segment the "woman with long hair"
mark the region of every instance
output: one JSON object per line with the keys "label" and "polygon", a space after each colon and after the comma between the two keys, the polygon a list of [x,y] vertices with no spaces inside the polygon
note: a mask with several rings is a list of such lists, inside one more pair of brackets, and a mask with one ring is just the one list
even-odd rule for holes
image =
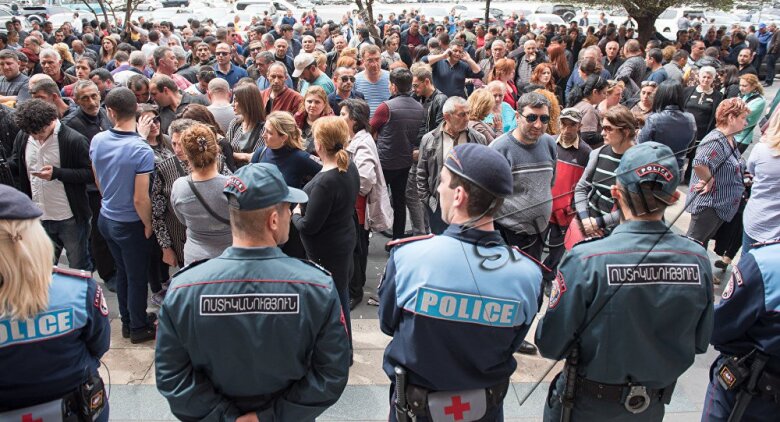
{"label": "woman with long hair", "polygon": [[229,176],[221,175],[218,170],[218,157],[221,152],[212,128],[202,123],[195,123],[180,134],[180,141],[192,172],[187,176],[181,177],[173,183],[170,200],[173,210],[178,218],[186,228],[186,241],[184,245],[184,266],[188,265],[196,261],[213,258],[219,255],[232,244],[227,197],[222,193]]}
{"label": "woman with long hair", "polygon": [[721,91],[723,94],[723,99],[735,98],[740,96],[739,81],[739,72],[736,66],[732,65],[726,65],[717,70],[720,83]]}
{"label": "woman with long hair", "polygon": [[540,87],[549,91],[555,94],[556,92],[556,84],[553,75],[552,66],[548,63],[539,63],[534,69],[531,76],[530,83],[533,88],[530,90],[532,91]]}
{"label": "woman with long hair", "polygon": [[75,66],[75,61],[68,45],[64,43],[55,43],[52,47],[59,53],[62,61],[61,66],[62,71],[66,70],[71,67]]}
{"label": "woman with long hair", "polygon": [[117,43],[115,39],[111,36],[107,36],[102,38],[101,42],[101,46],[98,59],[97,66],[100,67],[104,67],[110,71],[114,70],[116,66],[115,67],[114,57],[117,51]]}
{"label": "woman with long hair", "polygon": [[260,92],[255,84],[241,84],[233,89],[233,105],[236,116],[229,124],[226,137],[233,149],[233,158],[239,167],[249,162],[253,153],[262,147],[262,130],[265,119],[265,110]]}
{"label": "woman with long hair", "polygon": [[158,106],[153,104],[139,104],[136,112],[139,134],[145,135],[145,139],[155,154],[155,162],[157,163],[173,155],[173,150],[168,135],[161,133]]}
{"label": "woman with long hair", "polygon": [[[60,411],[63,405],[61,398],[71,395],[75,391],[82,392],[84,384],[102,385],[98,371],[101,357],[109,350],[110,340],[109,310],[101,289],[88,273],[52,268],[53,246],[39,219],[43,213],[28,196],[11,187],[0,184],[0,326],[2,330],[2,357],[3,375],[0,379],[0,409],[19,415],[31,412],[27,408],[40,405]],[[108,400],[91,400],[101,394],[105,399],[105,389],[97,389],[87,398],[96,408],[95,422],[103,422],[109,419]],[[80,414],[78,405],[65,408]]]}
{"label": "woman with long hair", "polygon": [[637,139],[637,143],[652,141],[667,145],[675,153],[679,168],[683,167],[684,161],[688,148],[693,145],[697,129],[696,123],[692,114],[684,111],[685,102],[682,85],[678,82],[673,80],[669,80],[660,84],[655,94],[653,106],[654,112],[646,121]]}
{"label": "woman with long hair", "polygon": [[755,127],[758,125],[766,106],[766,101],[764,97],[764,90],[757,76],[753,74],[746,74],[739,77],[739,84],[740,96],[746,104],[750,111],[748,115],[747,127],[735,136],[740,153],[744,153],[753,141]]}
{"label": "woman with long hair", "polygon": [[639,124],[633,113],[625,107],[620,105],[610,109],[604,114],[601,124],[602,134],[604,145],[594,149],[591,153],[588,163],[582,176],[576,186],[574,196],[574,205],[585,236],[590,237],[604,235],[621,221],[619,211],[615,209],[615,203],[609,188],[615,184],[616,170],[624,153],[635,144],[636,133],[639,128]]}
{"label": "woman with long hair", "polygon": [[560,104],[564,104],[563,94],[565,91],[566,84],[571,73],[571,69],[565,54],[565,47],[561,44],[557,43],[550,45],[547,49],[548,59],[553,72],[553,78],[556,82],[557,88],[555,92],[558,98]]}
{"label": "woman with long hair", "polygon": [[383,229],[375,227],[377,223],[381,224],[392,225],[392,220],[382,220],[386,216],[381,208],[381,195],[387,195],[386,186],[376,144],[370,133],[371,128],[369,122],[370,109],[368,105],[364,100],[356,99],[348,99],[341,102],[340,116],[347,124],[350,141],[346,149],[351,159],[358,170],[360,185],[355,205],[356,215],[356,246],[353,254],[354,268],[353,274],[349,284],[349,305],[351,310],[362,301],[366,276],[367,262],[370,232],[372,228]]}
{"label": "woman with long hair", "polygon": [[685,103],[685,111],[692,114],[696,123],[696,133],[695,142],[692,148],[690,148],[687,154],[688,162],[682,180],[681,184],[688,184],[693,170],[692,162],[695,155],[696,149],[703,138],[714,128],[715,122],[715,113],[723,97],[722,93],[714,88],[713,84],[717,76],[717,72],[715,68],[710,66],[703,66],[698,71],[698,84],[695,86],[690,86],[684,89],[683,96]]}
{"label": "woman with long hair", "polygon": [[569,95],[569,106],[579,110],[582,116],[580,134],[580,138],[589,145],[593,150],[604,144],[601,127],[601,118],[596,106],[606,98],[606,91],[608,84],[607,80],[596,74],[592,74],[586,77],[582,86],[573,88]]}
{"label": "woman with long hair", "polygon": [[327,99],[327,94],[323,88],[319,86],[310,86],[305,95],[298,111],[294,117],[296,122],[301,130],[304,143],[305,150],[311,154],[317,154],[313,144],[313,137],[312,130],[314,122],[321,117],[334,115]]}
{"label": "woman with long hair", "polygon": [[489,82],[496,81],[502,82],[505,86],[506,93],[503,99],[510,107],[515,108],[518,95],[518,90],[514,82],[515,71],[516,67],[516,62],[511,59],[504,58],[495,62],[488,79]]}
{"label": "woman with long hair", "polygon": [[472,128],[484,136],[488,144],[492,142],[497,136],[496,132],[488,125],[482,121],[491,113],[495,105],[495,100],[489,90],[485,89],[477,89],[469,96],[468,101],[469,114],[468,115],[468,127]]}
{"label": "woman with long hair", "polygon": [[709,241],[723,224],[732,220],[736,214],[745,190],[743,178],[745,168],[735,135],[747,127],[747,117],[750,110],[741,98],[730,98],[722,101],[716,111],[716,128],[703,139],[697,150],[693,163],[694,168],[689,187],[687,211],[692,213],[687,235],[702,243],[706,247]]}
{"label": "woman with long hair", "polygon": [[[270,163],[278,167],[288,186],[301,189],[321,170],[322,166],[312,158],[310,154],[304,150],[303,141],[300,130],[291,114],[281,111],[271,113],[267,118],[263,134],[265,147],[255,152],[251,160],[252,163]],[[300,239],[300,235],[294,225],[290,225],[289,241],[281,248],[287,255],[302,259],[307,256]]]}
{"label": "woman with long hair", "polygon": [[359,173],[346,150],[349,140],[349,127],[342,117],[328,116],[314,122],[313,131],[315,149],[323,164],[322,170],[303,188],[309,198],[308,203],[297,206],[292,214],[292,222],[299,231],[308,258],[331,272],[342,306],[351,340],[351,331],[348,284],[353,272],[353,256],[356,240],[356,233],[354,221],[355,205],[360,187]]}
{"label": "woman with long hair", "polygon": [[177,114],[177,118],[181,118],[190,119],[208,126],[214,133],[222,153],[218,156],[220,172],[225,166],[232,173],[237,169],[235,161],[233,157],[233,150],[231,144],[227,141],[214,116],[210,110],[205,106],[201,104],[190,103],[179,113]]}

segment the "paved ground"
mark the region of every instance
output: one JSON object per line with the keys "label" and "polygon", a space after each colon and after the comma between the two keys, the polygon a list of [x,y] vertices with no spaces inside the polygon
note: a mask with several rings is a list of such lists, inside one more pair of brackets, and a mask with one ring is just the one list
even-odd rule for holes
{"label": "paved ground", "polygon": [[[155,388],[153,344],[134,345],[121,337],[115,295],[107,294],[111,308],[112,340],[111,349],[104,358],[103,377],[110,385],[111,421],[152,421],[175,420],[165,401]],[[375,307],[367,305],[365,301],[352,312],[355,354],[348,385],[339,402],[322,415],[320,421],[387,421],[389,381],[381,369],[382,354],[390,339],[379,330]],[[537,356],[515,355],[518,361],[518,369],[512,377],[512,385],[505,403],[506,418],[510,421],[541,421],[544,400],[550,380],[561,368],[560,362],[552,371],[548,371],[553,362]],[[711,347],[707,354],[698,356],[690,369],[679,379],[672,402],[667,409],[666,421],[699,421],[708,380],[708,369],[716,354]],[[384,267],[387,256],[383,246],[387,239],[380,235],[372,237],[367,275],[366,297],[374,292]],[[689,214],[680,212],[681,205],[667,210],[666,221],[674,223],[673,230],[683,233],[689,224]],[[725,285],[730,273],[713,268],[714,275]],[[772,88],[767,94],[767,98],[772,99],[778,88]],[[720,297],[721,287],[716,285],[716,299]],[[539,379],[542,383],[527,397]],[[527,336],[532,340],[535,326]],[[684,195],[688,191],[684,185],[680,190]]]}

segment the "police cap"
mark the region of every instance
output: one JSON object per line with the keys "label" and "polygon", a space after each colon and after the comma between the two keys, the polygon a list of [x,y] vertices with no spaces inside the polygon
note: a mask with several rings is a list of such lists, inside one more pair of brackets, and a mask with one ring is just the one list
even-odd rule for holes
{"label": "police cap", "polygon": [[473,143],[467,143],[456,146],[448,153],[444,165],[452,172],[499,198],[507,197],[513,193],[513,184],[511,170],[507,159],[496,151],[484,145]]}
{"label": "police cap", "polygon": [[616,171],[618,183],[632,193],[641,193],[640,184],[647,182],[654,182],[660,186],[660,191],[655,191],[655,197],[667,204],[672,204],[676,198],[675,193],[679,183],[679,169],[675,155],[668,146],[655,142],[645,142],[629,148],[624,154]]}
{"label": "police cap", "polygon": [[281,173],[275,165],[266,163],[251,163],[240,168],[228,180],[223,191],[227,195],[230,206],[244,211],[263,209],[282,202],[297,203],[304,203],[308,201],[308,195],[301,190],[288,187]]}
{"label": "police cap", "polygon": [[10,186],[4,185],[0,185],[0,220],[24,220],[37,218],[41,216],[42,212],[31,200],[28,196]]}

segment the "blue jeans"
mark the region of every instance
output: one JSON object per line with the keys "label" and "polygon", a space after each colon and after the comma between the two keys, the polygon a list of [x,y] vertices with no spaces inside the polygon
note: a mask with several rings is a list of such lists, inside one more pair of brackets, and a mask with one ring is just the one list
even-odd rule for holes
{"label": "blue jeans", "polygon": [[63,249],[65,249],[70,268],[91,271],[91,267],[88,252],[88,240],[89,222],[78,223],[74,216],[68,219],[59,221],[47,220],[41,222],[44,229],[52,241],[54,248],[54,265],[57,265],[58,261]]}
{"label": "blue jeans", "polygon": [[742,251],[741,256],[744,256],[746,254],[752,249],[751,245],[758,242],[758,241],[752,238],[743,231],[742,244]]}
{"label": "blue jeans", "polygon": [[133,222],[119,222],[107,218],[100,214],[97,226],[107,243],[116,264],[116,282],[117,296],[122,325],[130,327],[131,332],[147,329],[147,290],[149,266],[150,265],[151,241],[145,237],[144,226],[141,221]]}

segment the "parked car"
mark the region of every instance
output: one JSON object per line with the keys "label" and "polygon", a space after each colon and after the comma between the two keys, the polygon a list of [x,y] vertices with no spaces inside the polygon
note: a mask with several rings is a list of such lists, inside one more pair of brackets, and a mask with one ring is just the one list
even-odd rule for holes
{"label": "parked car", "polygon": [[543,5],[540,5],[536,10],[535,14],[552,14],[557,15],[562,18],[563,22],[570,22],[575,16],[577,12],[577,8],[571,5],[567,4],[547,4]]}
{"label": "parked car", "polygon": [[687,8],[670,8],[660,14],[655,23],[655,29],[667,38],[675,39],[678,28],[678,20],[686,14],[693,18],[694,17],[703,17],[703,11],[699,9]]}
{"label": "parked car", "polygon": [[189,0],[162,0],[161,2],[162,6],[166,8],[177,7],[185,7],[189,6]]}
{"label": "parked car", "polygon": [[143,11],[151,11],[159,9],[161,9],[164,7],[162,3],[158,0],[145,0],[139,4],[136,8],[136,10]]}
{"label": "parked car", "polygon": [[73,13],[73,11],[67,7],[61,6],[42,5],[38,6],[25,6],[21,8],[20,15],[27,17],[31,21],[37,21],[41,23],[46,20],[48,20],[50,16],[60,13]]}
{"label": "parked car", "polygon": [[545,26],[549,23],[555,25],[566,25],[566,23],[562,17],[555,14],[536,13],[526,16],[526,18],[530,26],[531,25],[536,24],[537,27],[541,27]]}

